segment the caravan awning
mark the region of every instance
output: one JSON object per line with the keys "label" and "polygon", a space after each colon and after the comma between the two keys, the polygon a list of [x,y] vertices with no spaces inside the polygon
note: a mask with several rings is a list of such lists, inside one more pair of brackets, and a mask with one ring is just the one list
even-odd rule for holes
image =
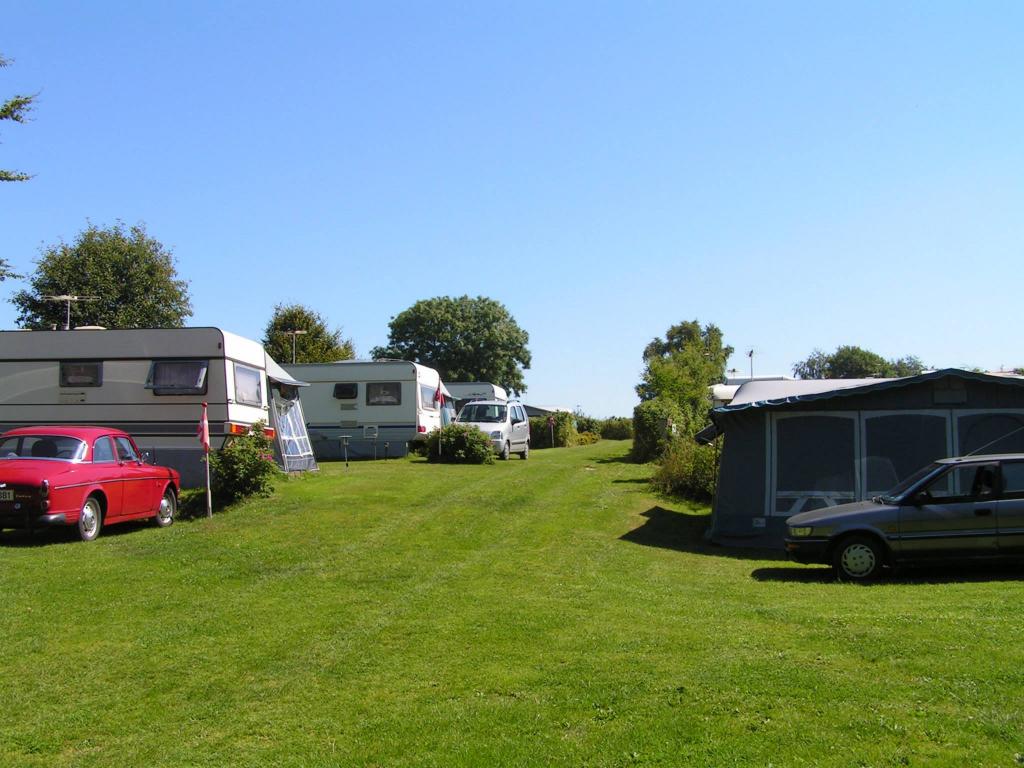
{"label": "caravan awning", "polygon": [[309,384],[295,379],[289,374],[268,355],[266,357],[266,371],[268,378],[272,381],[283,384],[302,387],[309,386]]}

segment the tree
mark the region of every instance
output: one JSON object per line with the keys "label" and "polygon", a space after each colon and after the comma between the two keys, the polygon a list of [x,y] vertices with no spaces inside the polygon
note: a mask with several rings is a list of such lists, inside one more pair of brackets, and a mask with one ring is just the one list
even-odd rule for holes
{"label": "tree", "polygon": [[[264,332],[263,344],[268,354],[277,361],[284,363],[289,361],[303,363],[330,362],[355,358],[355,351],[351,340],[342,338],[341,328],[331,331],[320,314],[300,304],[277,304]],[[303,330],[304,334],[292,334],[288,331]]]}
{"label": "tree", "polygon": [[90,224],[70,245],[63,242],[43,249],[34,274],[29,277],[30,290],[18,291],[11,300],[19,309],[18,323],[22,328],[43,329],[65,326],[66,304],[45,299],[61,295],[79,296],[80,300],[71,307],[72,325],[99,325],[110,328],[180,327],[192,313],[187,281],[178,278],[172,254],[160,243],[149,236],[141,223],[128,229],[119,221],[114,227],[102,229]]}
{"label": "tree", "polygon": [[397,358],[421,363],[436,368],[445,381],[487,381],[519,393],[527,391],[522,370],[530,368],[531,356],[527,346],[529,335],[516,322],[504,305],[490,298],[462,296],[458,297],[438,297],[420,301],[391,319],[388,345],[372,349],[373,358]]}
{"label": "tree", "polygon": [[723,381],[727,360],[734,350],[731,346],[724,346],[722,331],[712,323],[702,327],[698,319],[671,326],[663,339],[655,338],[646,347],[643,354],[645,368],[641,383],[637,385],[636,391],[641,400],[645,401],[659,397],[666,397],[681,405],[701,403],[707,399],[707,386]]}
{"label": "tree", "polygon": [[642,402],[634,411],[634,458],[646,461],[666,449],[668,434],[689,437],[705,426],[711,403],[708,387],[723,380],[727,361],[734,348],[724,345],[722,331],[712,323],[703,327],[697,319],[671,326],[663,338],[655,338],[644,349],[643,356],[645,367],[636,391]]}
{"label": "tree", "polygon": [[[19,123],[26,122],[36,96],[16,95],[0,104],[0,121],[7,120]],[[32,177],[28,174],[0,169],[0,182],[19,181],[27,180]],[[0,68],[4,68],[10,65],[11,61],[0,55]]]}
{"label": "tree", "polygon": [[838,347],[834,353],[828,353],[816,348],[807,359],[792,366],[794,375],[802,379],[870,378],[874,377],[891,378],[917,375],[925,369],[923,362],[915,356],[907,356],[889,361],[880,355],[853,345],[844,345]]}

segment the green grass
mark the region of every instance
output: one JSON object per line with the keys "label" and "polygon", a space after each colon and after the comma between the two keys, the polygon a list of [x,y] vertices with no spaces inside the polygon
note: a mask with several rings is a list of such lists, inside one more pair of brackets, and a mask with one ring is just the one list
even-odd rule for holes
{"label": "green grass", "polygon": [[706,511],[652,496],[644,482],[651,468],[621,461],[628,444],[607,441],[584,448],[543,451],[492,466],[436,466],[413,460],[326,465],[319,475],[281,484],[275,496],[164,530],[143,526],[112,527],[90,546],[53,534],[29,542],[19,533],[0,534],[0,766],[499,766],[754,765],[761,766],[1016,765],[1024,751],[1024,571],[1016,570],[915,574],[868,587],[833,583],[826,570],[701,544]]}

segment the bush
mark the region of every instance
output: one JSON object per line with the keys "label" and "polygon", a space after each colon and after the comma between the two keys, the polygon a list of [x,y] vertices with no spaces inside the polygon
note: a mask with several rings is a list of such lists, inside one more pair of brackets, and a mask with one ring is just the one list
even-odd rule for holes
{"label": "bush", "polygon": [[250,428],[249,434],[230,438],[222,449],[209,454],[212,497],[219,504],[227,504],[251,496],[267,497],[271,495],[275,479],[281,474],[273,459],[273,445],[264,432],[264,423],[258,422]]}
{"label": "bush", "polygon": [[599,433],[592,431],[586,431],[578,433],[576,443],[578,445],[588,445],[593,444],[601,440],[601,436]]}
{"label": "bush", "polygon": [[654,399],[640,403],[634,410],[633,422],[634,438],[632,453],[634,460],[640,462],[650,461],[663,455],[670,444],[678,434],[683,417],[682,410],[674,403],[666,400]]}
{"label": "bush", "polygon": [[476,427],[455,423],[431,432],[426,439],[428,460],[432,462],[453,463],[486,464],[494,463],[494,454],[489,437]]}
{"label": "bush", "polygon": [[599,433],[601,424],[601,420],[595,417],[586,415],[579,410],[574,412],[575,424],[576,429],[580,433],[588,432]]}
{"label": "bush", "polygon": [[530,418],[531,449],[558,447],[569,447],[577,444],[578,434],[574,424],[575,418],[574,414],[567,412],[562,411],[552,414],[554,421],[554,442],[552,446],[552,431],[547,422],[548,417],[544,416]]}
{"label": "bush", "polygon": [[603,439],[614,440],[619,440],[632,439],[634,435],[632,420],[626,417],[612,417],[602,421],[599,430],[600,434]]}
{"label": "bush", "polygon": [[680,439],[671,442],[652,478],[652,486],[665,493],[682,496],[699,501],[710,501],[714,495],[716,480],[716,468],[715,449],[711,446],[702,446],[689,439]]}

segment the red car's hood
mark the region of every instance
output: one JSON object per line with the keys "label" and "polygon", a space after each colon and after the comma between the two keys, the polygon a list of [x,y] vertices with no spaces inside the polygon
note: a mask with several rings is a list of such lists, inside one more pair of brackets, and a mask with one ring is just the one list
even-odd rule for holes
{"label": "red car's hood", "polygon": [[6,483],[14,485],[37,485],[44,479],[50,480],[51,484],[69,480],[81,466],[72,462],[41,459],[0,459],[0,483]]}

